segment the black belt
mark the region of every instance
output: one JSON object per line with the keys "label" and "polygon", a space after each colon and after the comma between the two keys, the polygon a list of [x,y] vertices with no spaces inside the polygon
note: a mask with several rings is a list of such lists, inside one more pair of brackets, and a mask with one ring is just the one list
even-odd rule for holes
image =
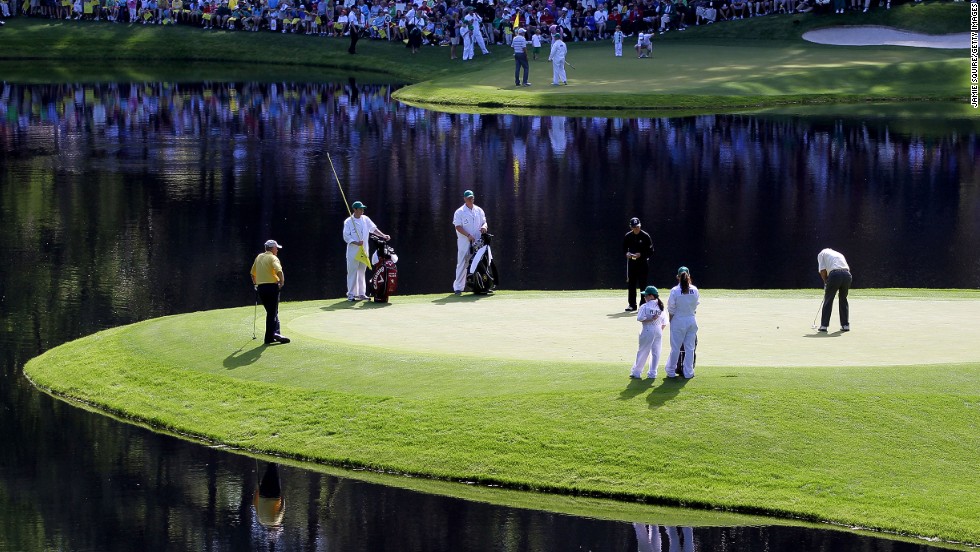
{"label": "black belt", "polygon": [[849,269],[835,269],[829,272],[832,274],[838,272],[845,272],[849,273]]}

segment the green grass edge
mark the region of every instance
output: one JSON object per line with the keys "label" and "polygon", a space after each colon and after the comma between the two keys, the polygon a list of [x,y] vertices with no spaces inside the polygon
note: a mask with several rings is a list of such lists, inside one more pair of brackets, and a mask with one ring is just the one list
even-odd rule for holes
{"label": "green grass edge", "polygon": [[[828,515],[812,508],[763,507],[730,499],[716,501],[689,496],[625,491],[621,488],[593,484],[577,485],[543,483],[527,477],[501,476],[487,472],[419,469],[424,463],[405,466],[376,455],[310,448],[303,424],[317,426],[309,418],[309,412],[318,412],[318,404],[334,404],[339,407],[332,422],[344,432],[352,429],[339,420],[349,416],[362,422],[375,418],[364,411],[387,414],[391,402],[404,402],[408,421],[423,411],[409,401],[374,397],[345,397],[343,393],[319,392],[255,382],[228,376],[214,376],[187,369],[161,365],[143,357],[121,341],[130,338],[131,330],[166,320],[178,320],[187,314],[111,329],[59,346],[28,362],[23,373],[42,391],[133,422],[195,440],[223,444],[245,451],[354,470],[400,474],[415,484],[422,479],[501,486],[510,489],[560,494],[581,498],[606,498],[668,506],[681,506],[743,514],[773,516],[787,520],[821,522],[957,543],[977,544],[978,527],[961,526],[963,520],[943,519],[946,513],[927,512],[932,523],[916,523],[915,518],[874,520],[874,516],[843,517],[837,513]],[[866,297],[908,297],[951,300],[980,298],[977,290],[862,290],[855,292]],[[275,428],[249,429],[249,420],[270,417],[288,420],[282,425],[296,424],[302,429],[294,439],[270,445],[279,439]],[[812,290],[766,290],[766,296],[811,296]],[[980,364],[957,368],[966,381],[980,373]],[[480,400],[463,400],[449,409],[487,407]],[[760,292],[712,290],[713,296],[749,296]],[[163,405],[175,395],[174,381],[187,393],[181,400]],[[284,411],[273,413],[262,407],[263,403],[284,406]],[[976,391],[949,400],[974,401]],[[283,311],[305,308],[305,303],[286,304]],[[384,430],[384,426],[363,428],[366,433]],[[455,491],[438,488],[435,492],[459,496]],[[349,361],[349,351],[340,352],[341,361]],[[238,419],[234,424],[220,423],[224,419]],[[561,511],[569,505],[551,507]],[[423,482],[422,487],[439,488]],[[243,309],[212,312],[227,313]],[[192,313],[200,317],[209,313]]]}

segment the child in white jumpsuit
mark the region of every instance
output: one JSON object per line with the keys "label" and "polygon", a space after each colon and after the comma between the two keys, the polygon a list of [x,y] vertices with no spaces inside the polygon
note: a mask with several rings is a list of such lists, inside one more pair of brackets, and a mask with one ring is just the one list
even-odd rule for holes
{"label": "child in white jumpsuit", "polygon": [[677,377],[675,371],[680,352],[681,345],[684,345],[685,355],[683,369],[683,376],[689,379],[694,377],[694,354],[698,328],[695,318],[696,309],[699,304],[699,292],[692,282],[689,269],[683,266],[678,269],[677,278],[680,283],[671,290],[667,305],[671,329],[670,334],[671,350],[666,364],[667,377]]}
{"label": "child in white jumpsuit", "polygon": [[649,358],[650,362],[647,378],[652,380],[656,378],[661,348],[663,330],[666,325],[666,318],[663,314],[663,305],[659,298],[658,289],[653,286],[647,286],[643,292],[644,302],[638,309],[637,320],[643,325],[639,338],[639,347],[635,361],[630,374],[630,378],[641,378],[644,366]]}
{"label": "child in white jumpsuit", "polygon": [[614,48],[615,57],[622,57],[622,51],[624,39],[624,35],[619,25],[617,25],[612,39]]}

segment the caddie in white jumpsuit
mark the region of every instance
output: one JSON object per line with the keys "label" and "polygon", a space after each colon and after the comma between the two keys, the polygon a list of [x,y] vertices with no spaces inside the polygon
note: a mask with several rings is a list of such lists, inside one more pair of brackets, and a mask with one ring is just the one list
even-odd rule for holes
{"label": "caddie in white jumpsuit", "polygon": [[685,355],[683,369],[683,376],[688,379],[694,377],[694,355],[698,328],[695,316],[696,309],[699,304],[699,292],[692,282],[689,269],[683,266],[678,269],[677,279],[680,283],[671,290],[667,305],[670,323],[670,338],[671,350],[666,364],[667,377],[677,377],[675,371],[680,352],[681,345],[684,345]]}
{"label": "caddie in white jumpsuit", "polygon": [[656,378],[662,342],[662,333],[666,323],[666,317],[663,312],[663,306],[659,299],[659,292],[655,286],[647,286],[643,292],[644,302],[638,309],[637,320],[643,325],[639,337],[639,347],[635,361],[630,374],[631,378],[641,378],[645,364],[650,360],[650,365],[647,378],[652,380]]}
{"label": "caddie in white jumpsuit", "polygon": [[453,286],[454,293],[459,296],[465,289],[469,266],[470,256],[470,245],[488,230],[486,215],[480,207],[476,206],[474,193],[470,190],[466,190],[463,195],[465,203],[454,213],[453,222],[457,237],[457,257],[456,276]]}
{"label": "caddie in white jumpsuit", "polygon": [[563,41],[560,32],[554,34],[550,52],[549,59],[553,64],[553,80],[552,85],[567,84],[567,79],[564,66],[567,52],[567,47]]}
{"label": "caddie in white jumpsuit", "polygon": [[483,55],[488,55],[489,51],[486,47],[482,29],[483,19],[474,11],[469,14],[473,22],[473,40],[475,45],[478,45]]}
{"label": "caddie in white jumpsuit", "polygon": [[363,246],[365,255],[370,258],[368,235],[374,234],[386,240],[391,237],[382,233],[369,217],[363,214],[367,206],[356,200],[352,205],[353,215],[345,220],[343,226],[343,238],[346,243],[347,277],[347,300],[351,301],[367,299],[366,272],[366,265],[356,259],[358,251]]}

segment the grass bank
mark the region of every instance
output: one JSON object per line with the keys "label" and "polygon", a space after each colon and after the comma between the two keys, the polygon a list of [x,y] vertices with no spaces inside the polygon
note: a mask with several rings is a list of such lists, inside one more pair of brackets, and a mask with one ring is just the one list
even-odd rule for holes
{"label": "grass bank", "polygon": [[[113,329],[58,347],[29,362],[24,371],[38,387],[156,427],[249,450],[327,464],[581,496],[593,496],[821,521],[980,545],[980,506],[974,498],[980,483],[975,464],[980,451],[980,350],[963,338],[960,362],[867,365],[836,360],[833,365],[781,365],[782,349],[812,343],[813,292],[715,292],[716,312],[726,301],[775,302],[775,312],[792,311],[793,327],[771,328],[762,336],[758,324],[714,324],[706,317],[701,339],[705,345],[722,341],[725,334],[744,333],[745,350],[770,342],[771,359],[759,364],[736,362],[699,349],[699,374],[692,381],[628,380],[625,360],[634,352],[637,323],[608,305],[619,305],[620,292],[563,293],[563,301],[584,305],[572,316],[553,317],[550,342],[539,340],[551,361],[516,340],[502,343],[457,335],[453,321],[478,318],[484,326],[518,329],[512,314],[515,304],[527,313],[554,311],[554,292],[504,293],[482,300],[441,296],[399,297],[389,306],[329,301],[284,304],[280,316],[295,342],[268,348],[251,339],[252,307],[173,316]],[[872,311],[904,300],[903,312],[922,312],[939,300],[951,308],[976,309],[980,292],[854,291],[852,317],[862,312],[867,325],[850,333],[817,337],[826,354],[869,347],[895,328],[894,323],[870,324]],[[358,316],[389,316],[411,311],[412,330],[391,329],[365,341],[340,337],[327,329],[353,324]],[[458,343],[456,352],[435,350],[418,337],[427,335]],[[594,338],[603,352],[580,359],[575,351]],[[603,342],[605,334],[621,336],[612,349]]]}
{"label": "grass bank", "polygon": [[345,40],[267,33],[205,32],[197,28],[128,26],[94,22],[56,22],[13,19],[0,34],[0,68],[8,81],[122,79],[225,80],[335,80],[349,74],[414,84],[398,91],[395,98],[411,103],[453,109],[555,110],[564,109],[723,111],[767,106],[885,101],[966,101],[969,84],[969,59],[965,52],[897,47],[840,47],[809,44],[799,37],[806,31],[827,26],[875,24],[934,34],[967,31],[969,12],[968,3],[934,3],[839,16],[807,14],[772,16],[714,24],[656,37],[654,58],[638,60],[628,55],[616,59],[610,43],[571,43],[569,57],[577,69],[569,69],[570,87],[549,87],[551,69],[545,58],[532,64],[532,88],[514,88],[510,49],[500,46],[470,62],[451,61],[446,47],[428,47],[411,56],[403,46],[380,41],[360,41],[357,56],[347,55]]}

